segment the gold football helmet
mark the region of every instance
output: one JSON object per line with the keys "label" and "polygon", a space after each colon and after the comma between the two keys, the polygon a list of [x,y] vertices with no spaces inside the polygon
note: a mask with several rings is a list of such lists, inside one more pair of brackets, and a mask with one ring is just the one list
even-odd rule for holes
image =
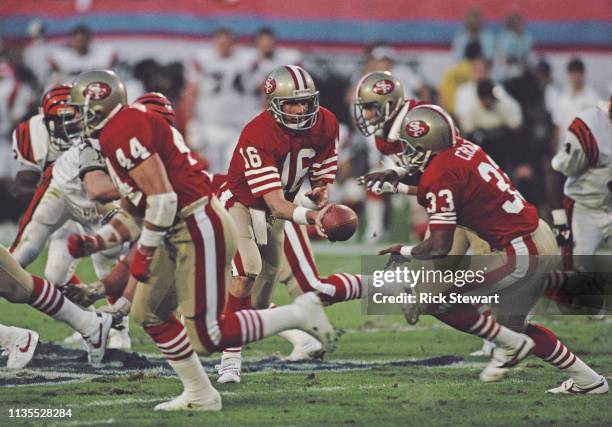
{"label": "gold football helmet", "polygon": [[456,129],[452,118],[445,110],[435,105],[420,105],[409,111],[404,117],[401,124],[399,140],[403,147],[403,152],[401,156],[403,166],[407,168],[410,174],[424,170],[432,156],[454,146],[456,139]]}
{"label": "gold football helmet", "polygon": [[64,121],[64,125],[67,133],[72,136],[81,135],[91,136],[93,132],[100,130],[121,107],[127,105],[127,96],[124,84],[114,72],[109,70],[94,70],[80,74],[73,82],[70,94],[69,104],[76,107],[77,113],[73,120]]}
{"label": "gold football helmet", "polygon": [[[312,78],[308,72],[299,66],[290,65],[276,67],[267,77],[264,83],[264,90],[269,111],[274,117],[276,121],[293,130],[304,130],[312,128],[316,124],[319,107],[319,94]],[[302,114],[291,114],[283,112],[283,105],[286,103],[304,103],[307,105],[306,112]]]}
{"label": "gold football helmet", "polygon": [[377,71],[365,75],[360,81],[357,87],[354,101],[353,102],[353,113],[356,126],[364,136],[370,136],[383,127],[386,122],[393,118],[403,105],[404,97],[404,88],[400,81],[387,71]]}

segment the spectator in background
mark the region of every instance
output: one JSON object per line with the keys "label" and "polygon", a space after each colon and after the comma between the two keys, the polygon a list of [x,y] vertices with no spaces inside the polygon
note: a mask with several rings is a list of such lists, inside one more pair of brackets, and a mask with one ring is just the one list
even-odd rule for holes
{"label": "spectator in background", "polygon": [[494,74],[499,82],[511,78],[516,77],[521,75],[531,60],[533,44],[533,39],[531,35],[525,31],[524,22],[522,16],[517,13],[513,13],[507,17],[505,28],[499,36],[496,48],[496,53],[494,69]]}
{"label": "spectator in background", "polygon": [[470,81],[473,75],[473,67],[482,60],[482,52],[480,44],[476,41],[472,41],[466,45],[464,53],[464,58],[445,73],[440,84],[438,92],[441,106],[452,114],[455,114],[455,97],[457,88],[461,85]]}
{"label": "spectator in background", "polygon": [[256,53],[253,48],[240,47],[236,45],[233,32],[225,27],[214,32],[212,46],[206,46],[196,51],[191,59],[189,66],[190,91],[195,102],[188,126],[188,139],[192,148],[210,160],[210,171],[213,173],[226,171],[229,165],[229,159],[243,127],[255,114],[258,106],[253,97],[246,96],[245,78],[256,58]]}
{"label": "spectator in background", "polygon": [[256,99],[258,111],[265,101],[263,94],[263,84],[268,74],[277,67],[283,65],[301,65],[302,59],[301,53],[298,50],[285,48],[278,48],[276,44],[276,35],[270,28],[264,27],[259,30],[255,36],[255,46],[257,55],[251,67],[250,73],[245,77],[249,78],[250,86],[249,90]]}
{"label": "spectator in background", "polygon": [[460,61],[464,56],[465,48],[472,42],[478,42],[481,47],[482,55],[488,62],[494,60],[495,46],[495,39],[492,33],[488,30],[482,28],[483,24],[481,15],[479,10],[474,8],[469,10],[466,15],[464,21],[464,28],[453,36],[452,45],[452,49],[453,57],[456,61]]}
{"label": "spectator in background", "polygon": [[569,84],[561,93],[556,102],[553,111],[553,120],[557,128],[557,142],[560,136],[563,136],[574,118],[583,110],[597,104],[599,97],[595,90],[586,84],[586,72],[584,63],[578,58],[571,59],[567,66],[567,72]]}
{"label": "spectator in background", "polygon": [[466,118],[467,111],[478,102],[477,86],[479,81],[486,78],[490,78],[490,68],[488,63],[482,58],[477,58],[472,63],[471,76],[471,80],[457,87],[455,98],[454,112],[460,126]]}
{"label": "spectator in background", "polygon": [[496,86],[491,79],[485,78],[477,82],[477,97],[472,104],[465,108],[465,114],[461,123],[462,132],[466,134],[469,139],[482,146],[491,157],[506,170],[512,170],[516,148],[514,139],[516,132],[522,124],[522,114],[519,104],[500,86]]}
{"label": "spectator in background", "polygon": [[46,29],[42,21],[38,19],[34,19],[28,26],[28,32],[31,37],[30,43],[25,47],[22,55],[24,65],[28,67],[37,79],[38,92],[44,91],[44,85],[49,75],[50,71],[49,56],[50,48],[47,44],[45,38]]}
{"label": "spectator in background", "polygon": [[560,91],[553,79],[550,65],[546,60],[542,59],[538,63],[535,70],[538,79],[543,90],[544,102],[545,107],[551,117],[559,96],[560,96]]}
{"label": "spectator in background", "polygon": [[68,45],[59,48],[50,53],[49,60],[50,67],[53,74],[49,80],[45,82],[41,82],[43,87],[56,83],[65,83],[70,81],[79,74],[84,71],[95,69],[113,69],[117,62],[117,54],[110,46],[98,45],[92,45],[92,34],[90,29],[84,25],[79,25],[71,30]]}

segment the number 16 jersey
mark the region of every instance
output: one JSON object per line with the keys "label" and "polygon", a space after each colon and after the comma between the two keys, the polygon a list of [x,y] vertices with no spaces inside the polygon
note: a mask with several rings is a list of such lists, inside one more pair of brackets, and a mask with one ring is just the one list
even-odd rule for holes
{"label": "number 16 jersey", "polygon": [[304,179],[308,177],[312,183],[334,183],[337,169],[337,144],[339,132],[338,124],[334,114],[324,108],[320,108],[315,126],[311,129],[298,131],[289,130],[275,120],[269,111],[264,111],[246,125],[234,150],[228,171],[227,186],[232,195],[226,203],[226,207],[231,206],[235,200],[248,207],[259,209],[267,209],[263,196],[267,193],[279,189],[284,192],[285,199],[292,201],[299,190]]}
{"label": "number 16 jersey", "polygon": [[419,203],[426,208],[429,215],[430,229],[454,229],[456,225],[461,225],[474,231],[494,248],[501,249],[505,247],[515,238],[529,234],[537,228],[539,219],[536,207],[526,201],[514,187],[505,172],[478,146],[465,140],[459,140],[455,146],[437,154],[426,168],[420,180],[417,195]]}

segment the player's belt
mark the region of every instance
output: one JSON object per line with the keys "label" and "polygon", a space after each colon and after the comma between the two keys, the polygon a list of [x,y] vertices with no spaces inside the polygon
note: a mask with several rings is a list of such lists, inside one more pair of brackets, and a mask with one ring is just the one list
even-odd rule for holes
{"label": "player's belt", "polygon": [[206,196],[201,198],[181,209],[178,216],[184,219],[193,214],[198,209],[203,207],[208,204],[210,199],[209,196]]}

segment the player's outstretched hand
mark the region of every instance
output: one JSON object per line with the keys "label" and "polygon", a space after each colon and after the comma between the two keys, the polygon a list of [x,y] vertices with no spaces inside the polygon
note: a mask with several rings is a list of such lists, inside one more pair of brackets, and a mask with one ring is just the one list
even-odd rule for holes
{"label": "player's outstretched hand", "polygon": [[357,180],[360,185],[364,185],[369,189],[376,194],[393,194],[398,192],[397,188],[400,181],[400,178],[397,172],[391,169],[381,171],[373,172],[360,176]]}
{"label": "player's outstretched hand", "polygon": [[317,234],[323,238],[327,239],[328,237],[322,224],[322,220],[325,215],[329,209],[334,205],[332,204],[327,204],[327,205],[317,212],[315,219],[315,228],[317,232]]}
{"label": "player's outstretched hand", "polygon": [[102,249],[103,249],[100,241],[95,236],[78,234],[71,234],[68,238],[68,251],[73,258],[80,258],[88,256]]}
{"label": "player's outstretched hand", "polygon": [[412,258],[410,254],[412,247],[410,246],[399,245],[395,245],[388,248],[379,251],[378,255],[384,255],[389,254],[391,255],[384,269],[389,269],[402,264],[409,262]]}
{"label": "player's outstretched hand", "polygon": [[305,193],[305,196],[309,198],[318,208],[321,208],[327,204],[329,198],[329,194],[327,186],[323,186],[319,187],[316,187],[309,191]]}
{"label": "player's outstretched hand", "polygon": [[150,267],[153,257],[156,248],[150,248],[139,244],[134,253],[134,256],[130,266],[130,274],[140,282],[146,282],[150,278],[151,274]]}

